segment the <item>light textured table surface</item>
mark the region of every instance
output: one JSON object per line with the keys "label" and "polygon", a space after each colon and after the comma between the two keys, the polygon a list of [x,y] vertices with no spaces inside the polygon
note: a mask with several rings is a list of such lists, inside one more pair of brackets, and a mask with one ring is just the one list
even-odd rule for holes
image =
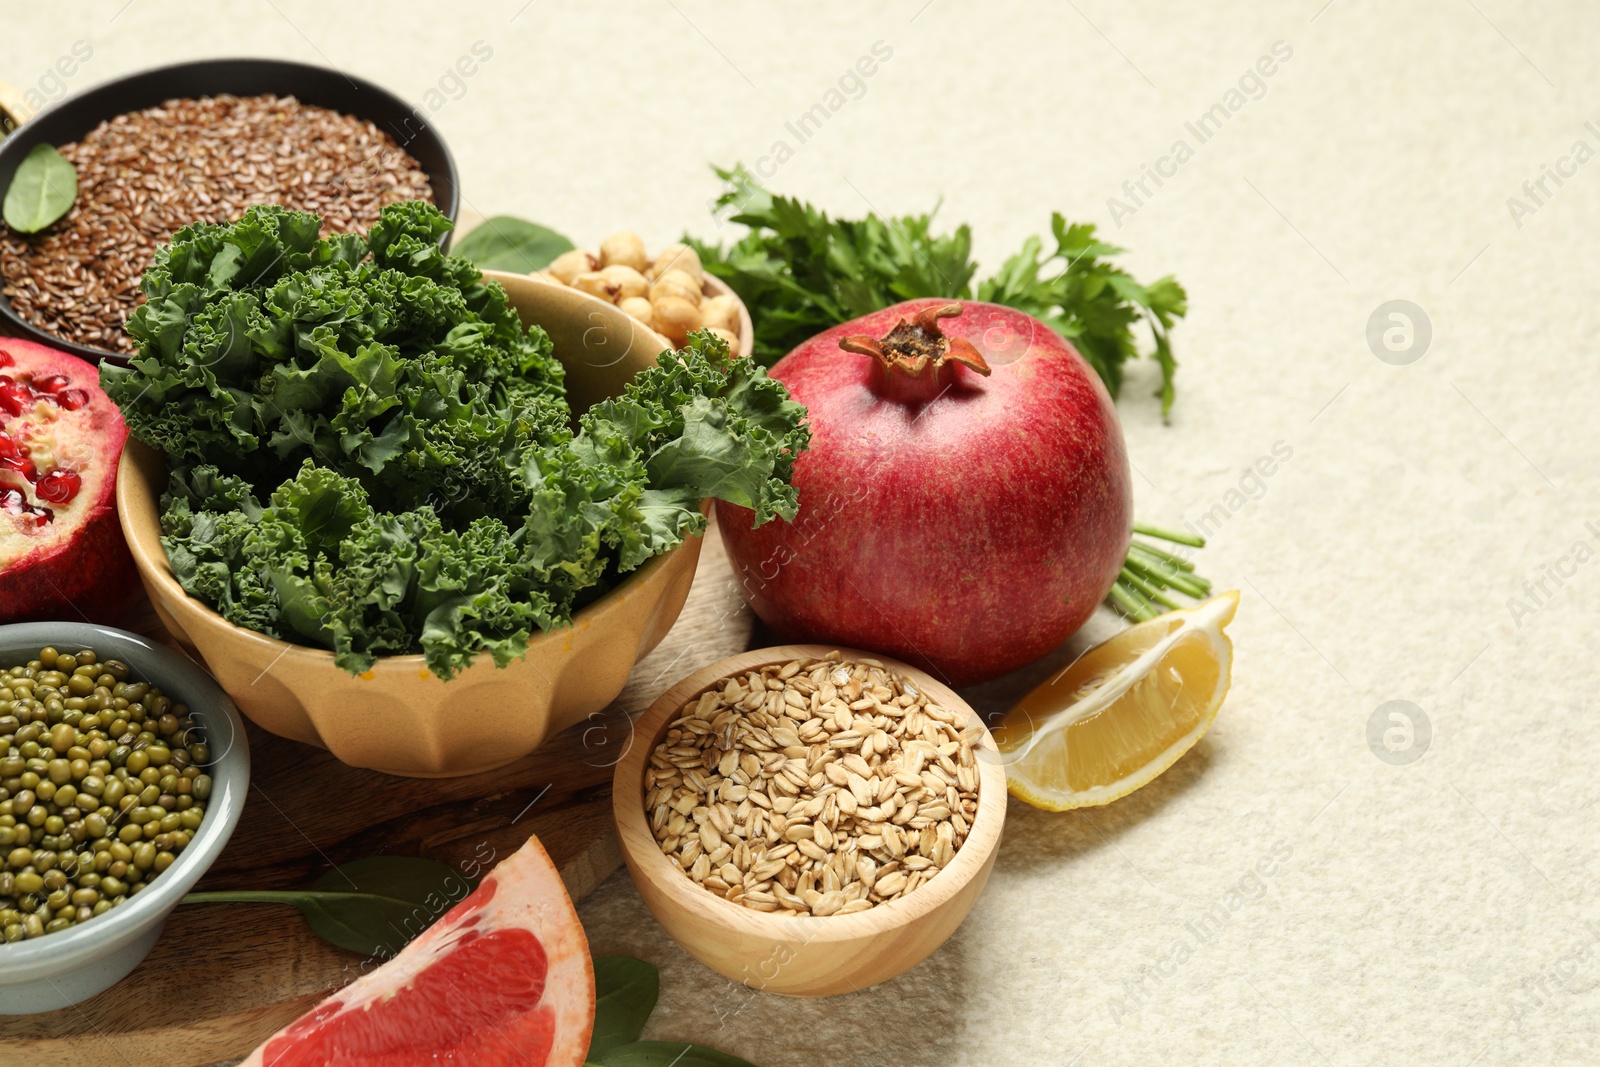
{"label": "light textured table surface", "polygon": [[[944,196],[943,219],[973,223],[978,253],[991,266],[1059,211],[1103,224],[1141,277],[1172,271],[1189,289],[1192,311],[1175,336],[1182,367],[1172,425],[1162,426],[1144,367],[1120,403],[1143,518],[1212,524],[1204,571],[1242,592],[1233,692],[1207,740],[1152,786],[1103,810],[1055,816],[1014,804],[990,889],[953,941],[899,981],[824,1003],[782,1000],[731,986],[677,949],[619,873],[581,909],[596,951],[643,955],[663,968],[663,996],[649,1036],[701,1040],[769,1067],[936,1064],[1592,1064],[1600,1061],[1600,789],[1594,655],[1600,612],[1600,498],[1595,241],[1600,225],[1600,15],[1590,5],[1479,0],[1150,3],[830,3],[782,21],[771,7],[668,0],[630,5],[235,2],[212,7],[120,0],[67,4],[0,2],[0,78],[27,89],[80,39],[94,48],[71,88],[167,60],[258,53],[332,64],[375,79],[431,112],[459,160],[470,208],[536,217],[587,245],[626,225],[657,246],[686,229],[713,237],[711,162],[756,161],[783,138],[795,149],[770,182],[842,213],[920,211]],[[1431,325],[1431,343],[1414,363],[1380,361],[1367,339],[1369,317],[1389,300],[1413,301]],[[1424,755],[1408,765],[1379,760],[1367,740],[1369,718],[1390,700],[1413,701],[1432,726]],[[878,42],[893,56],[803,145],[786,129]],[[1278,43],[1283,58],[1203,144],[1189,129]],[[479,41],[493,53],[458,90],[446,72]],[[1121,187],[1158,163],[1172,175],[1134,202]],[[1265,479],[1244,472],[1276,447],[1293,454]],[[1159,161],[1181,138],[1193,152],[1180,167]]]}

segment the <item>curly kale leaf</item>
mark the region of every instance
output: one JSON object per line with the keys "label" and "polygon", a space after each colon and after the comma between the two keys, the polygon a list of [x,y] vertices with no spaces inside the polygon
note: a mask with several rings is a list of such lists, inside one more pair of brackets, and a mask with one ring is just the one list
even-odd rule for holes
{"label": "curly kale leaf", "polygon": [[[188,226],[161,255],[143,284],[149,300],[129,322],[142,350],[126,369],[106,365],[101,378],[136,436],[181,463],[210,463],[268,487],[290,477],[306,457],[361,478],[374,493],[403,492],[407,508],[425,500],[460,506],[468,519],[490,507],[520,511],[528,499],[499,468],[520,462],[522,446],[542,444],[568,433],[562,370],[542,329],[524,330],[498,285],[484,282],[471,263],[441,254],[437,242],[450,223],[430,205],[414,202],[386,209],[357,256],[350,236],[315,242],[317,217],[276,208],[256,208],[233,226]],[[495,483],[485,498],[468,491],[486,471]]]}
{"label": "curly kale leaf", "polygon": [[172,477],[163,504],[163,535],[174,572],[185,588],[234,623],[281,639],[331,649],[341,667],[359,673],[384,656],[421,653],[432,671],[447,679],[487,652],[501,666],[522,653],[532,634],[569,623],[574,611],[629,571],[704,529],[703,499],[714,496],[752,508],[760,521],[796,513],[791,466],[807,441],[802,409],[778,383],[709,334],[697,334],[681,353],[665,352],[618,396],[584,412],[573,432],[561,369],[543,330],[524,328],[501,287],[438,248],[449,222],[428,204],[387,208],[369,235],[316,241],[316,217],[260,207],[232,227],[189,226],[161,256],[145,282],[148,301],[129,326],[142,348],[128,368],[103,367],[103,380],[136,437],[166,452]]}
{"label": "curly kale leaf", "polygon": [[280,487],[244,551],[249,565],[267,575],[281,605],[286,630],[299,639],[334,649],[337,663],[354,673],[369,669],[377,657],[422,651],[432,671],[447,679],[487,649],[502,666],[522,650],[535,628],[539,605],[515,567],[519,551],[514,538],[499,519],[480,518],[459,531],[446,529],[430,507],[399,513],[377,513],[361,484],[306,462],[296,478]]}
{"label": "curly kale leaf", "polygon": [[174,575],[186,591],[210,605],[233,624],[280,637],[278,602],[261,576],[245,565],[245,542],[255,531],[264,511],[246,482],[220,473],[214,466],[203,466],[191,469],[177,468],[170,473],[168,490],[163,499],[163,540]]}
{"label": "curly kale leaf", "polygon": [[807,447],[809,432],[800,424],[805,408],[789,398],[787,390],[755,363],[731,358],[726,342],[707,332],[691,334],[689,346],[677,353],[662,353],[657,366],[640,373],[619,398],[594,405],[581,421],[583,432],[595,437],[609,427],[626,434],[645,459],[651,489],[688,492],[696,499],[713,496],[757,511],[757,526],[779,515],[791,520],[798,506],[794,489],[788,483],[794,460]]}

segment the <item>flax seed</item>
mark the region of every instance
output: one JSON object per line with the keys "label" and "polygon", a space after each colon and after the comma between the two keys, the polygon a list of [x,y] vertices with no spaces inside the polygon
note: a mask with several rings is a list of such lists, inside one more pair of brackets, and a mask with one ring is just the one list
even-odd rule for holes
{"label": "flax seed", "polygon": [[[273,203],[323,216],[323,235],[367,230],[385,205],[412,199],[432,200],[432,191],[421,165],[371,122],[297,102],[292,96],[222,96],[170,100],[157,107],[116,116],[59,150],[78,170],[78,199],[65,217],[40,235],[22,236],[0,226],[0,277],[13,308],[28,322],[62,339],[121,353],[136,350],[123,326],[143,298],[135,283],[174,231],[195,222],[221,223],[236,220],[252,205]],[[244,148],[251,163],[242,167],[233,162],[238,148]]]}

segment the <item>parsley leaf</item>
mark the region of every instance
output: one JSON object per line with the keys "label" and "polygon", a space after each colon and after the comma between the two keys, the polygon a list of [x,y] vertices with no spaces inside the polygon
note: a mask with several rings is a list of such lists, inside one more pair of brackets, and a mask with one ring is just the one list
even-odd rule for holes
{"label": "parsley leaf", "polygon": [[889,219],[871,213],[858,220],[834,219],[807,202],[771,194],[741,165],[715,171],[728,185],[716,204],[751,232],[727,248],[685,238],[699,253],[706,269],[729,284],[749,308],[755,325],[755,356],[768,366],[807,338],[838,324],[904,300],[932,296],[981,300],[1012,306],[1036,317],[1070,340],[1099,375],[1114,398],[1121,392],[1124,362],[1141,356],[1137,326],[1144,322],[1153,343],[1148,355],[1160,364],[1162,415],[1169,413],[1175,397],[1176,364],[1170,340],[1170,329],[1187,311],[1185,290],[1169,275],[1145,286],[1109,260],[1125,250],[1096,239],[1094,224],[1071,224],[1055,213],[1050,230],[1056,247],[1047,254],[1042,240],[1033,237],[992,276],[973,285],[978,266],[971,257],[971,231],[965,224],[943,235],[932,230],[933,213]]}

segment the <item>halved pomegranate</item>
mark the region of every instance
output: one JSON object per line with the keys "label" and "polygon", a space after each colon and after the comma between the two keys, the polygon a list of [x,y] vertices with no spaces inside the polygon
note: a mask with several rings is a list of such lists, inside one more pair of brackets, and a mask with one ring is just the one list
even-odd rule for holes
{"label": "halved pomegranate", "polygon": [[117,621],[126,613],[139,589],[138,578],[121,531],[114,504],[117,467],[127,432],[118,408],[99,388],[96,368],[74,356],[28,341],[0,337],[0,623],[31,620]]}

